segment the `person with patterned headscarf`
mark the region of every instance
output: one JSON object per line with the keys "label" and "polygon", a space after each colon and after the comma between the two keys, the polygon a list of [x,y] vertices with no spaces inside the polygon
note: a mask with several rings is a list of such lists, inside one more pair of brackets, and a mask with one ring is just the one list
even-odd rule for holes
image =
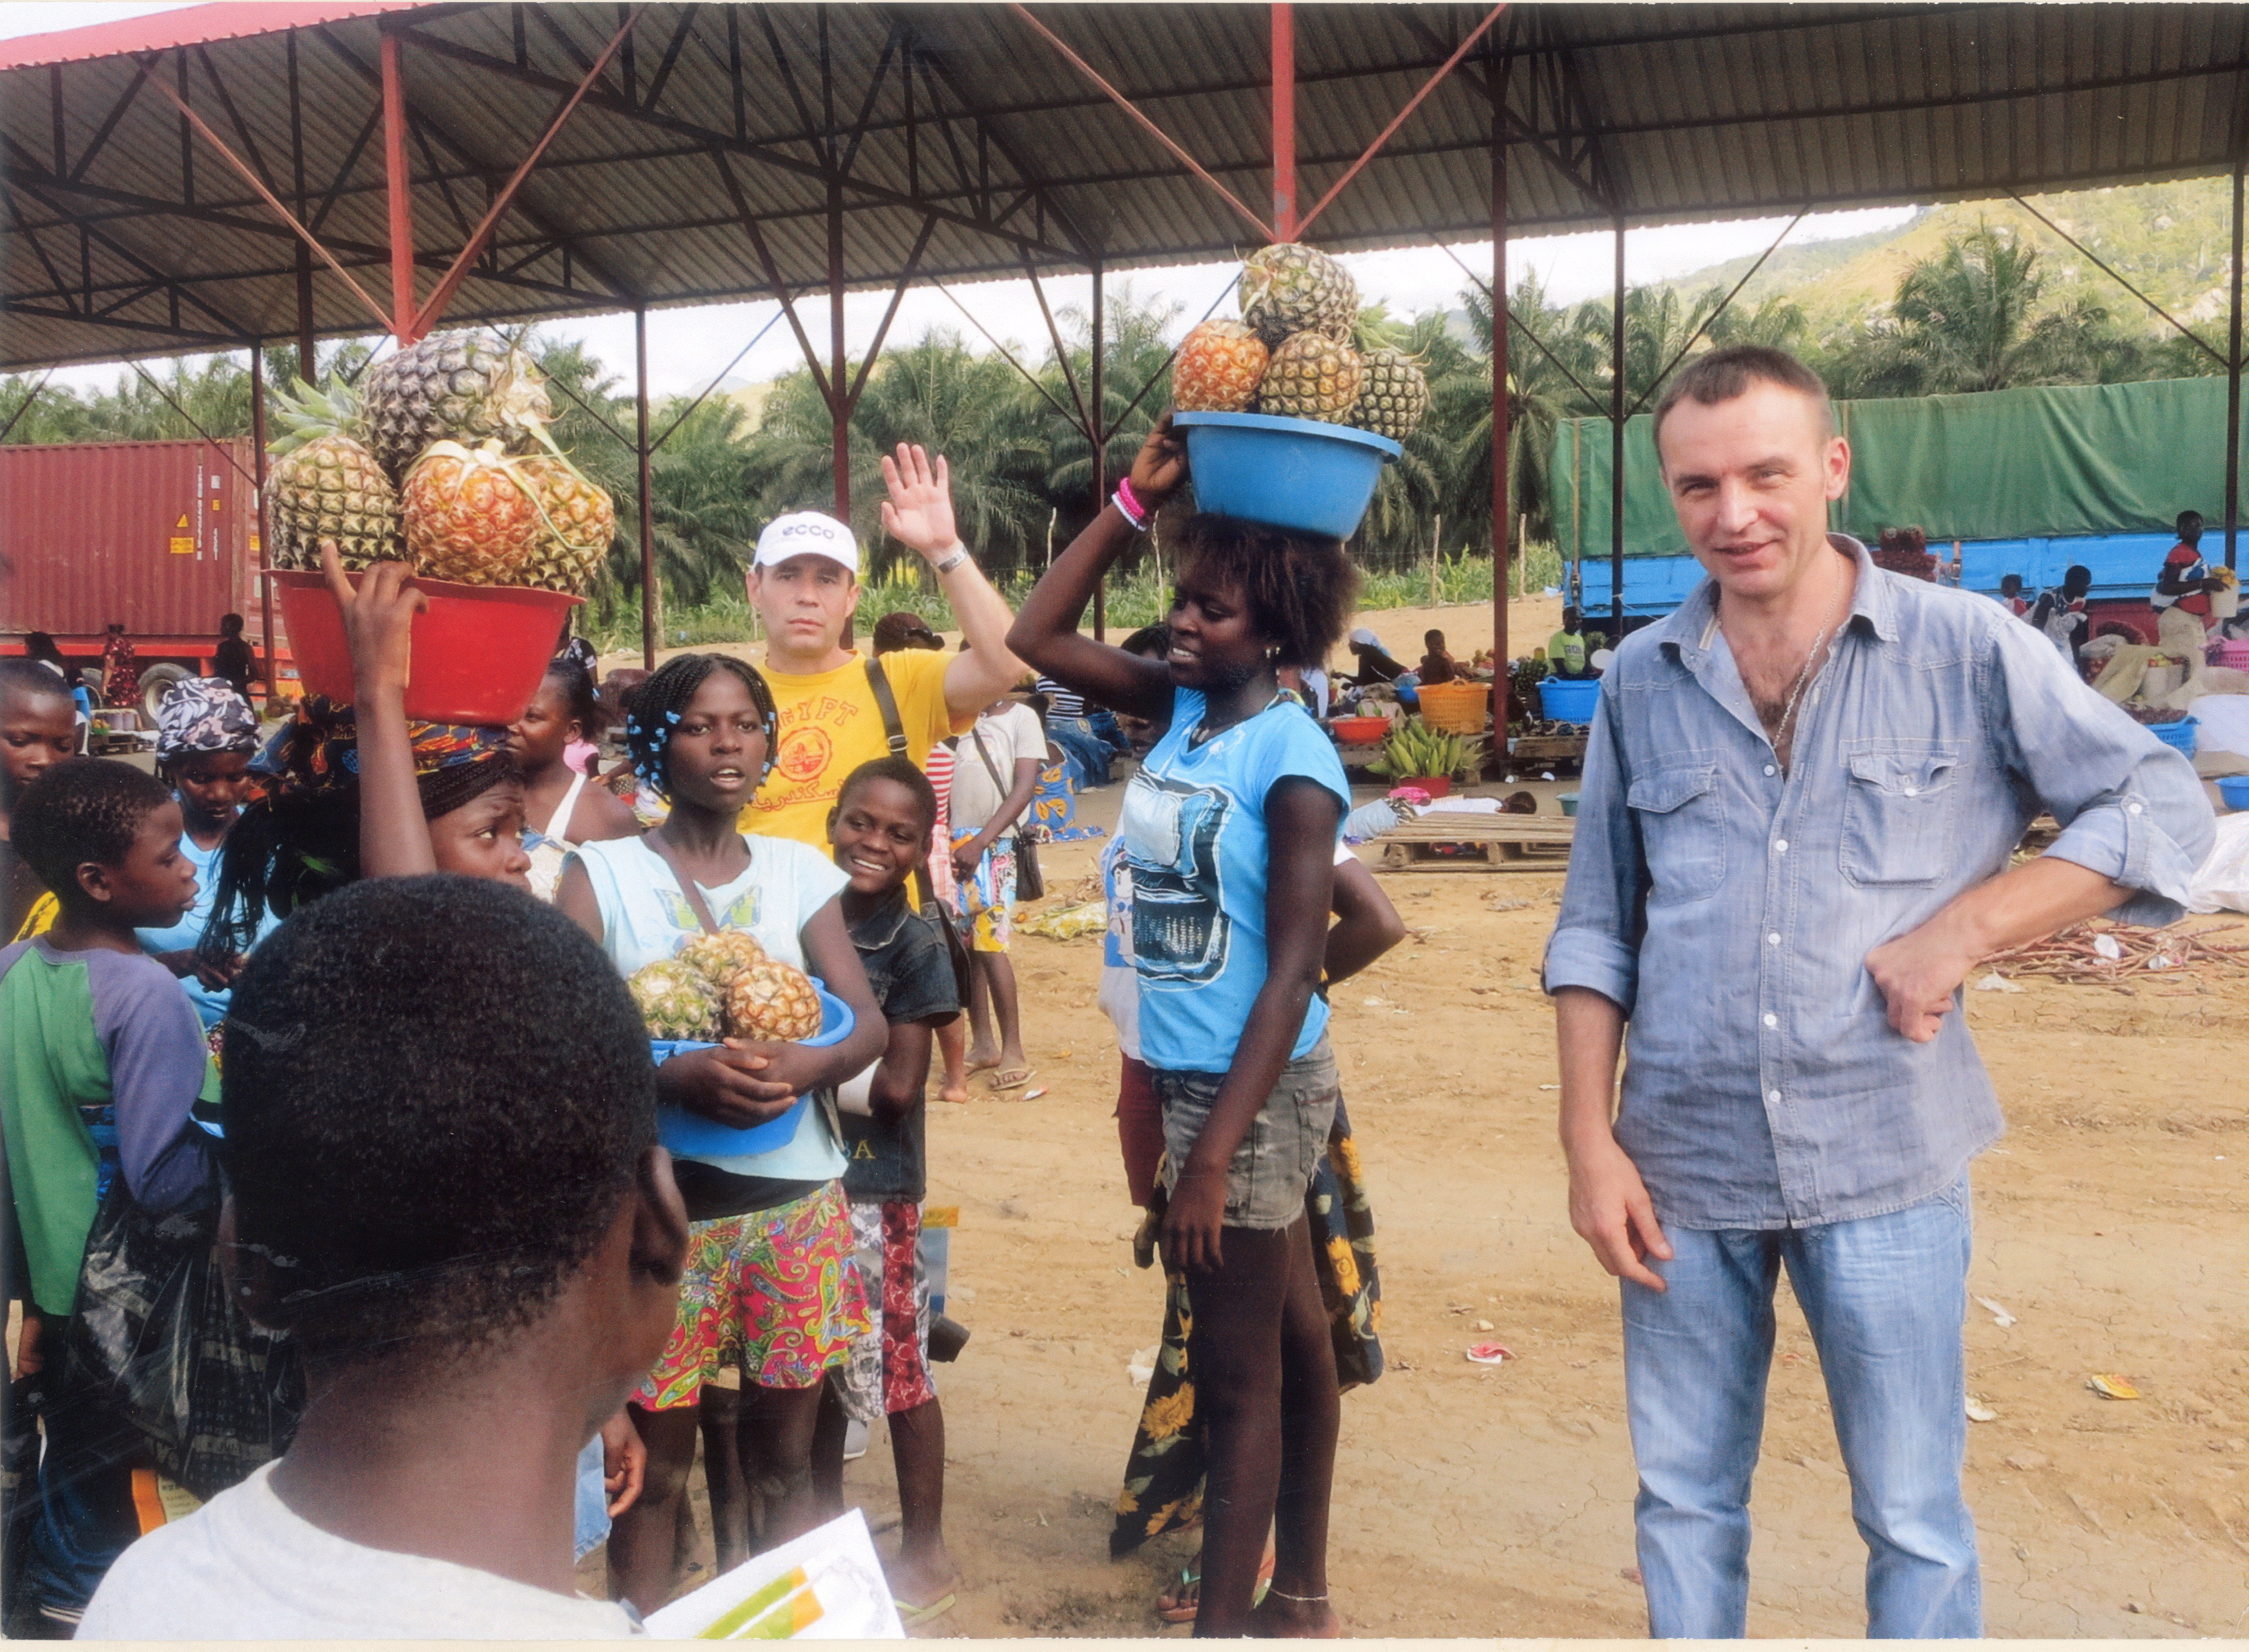
{"label": "person with patterned headscarf", "polygon": [[369,572],[358,593],[337,577],[346,631],[354,652],[355,706],[308,695],[250,764],[251,772],[266,780],[267,796],[244,811],[225,847],[214,916],[197,949],[202,959],[224,959],[245,952],[265,925],[358,878],[446,871],[527,887],[522,785],[505,728],[421,722],[404,716],[403,699],[410,620],[424,599],[405,581],[404,565],[383,564]]}
{"label": "person with patterned headscarf", "polygon": [[157,777],[170,786],[182,812],[182,855],[193,865],[198,882],[196,899],[178,922],[166,928],[135,931],[142,947],[179,977],[206,1030],[224,1018],[233,968],[230,961],[199,962],[195,949],[214,907],[221,848],[256,785],[249,766],[258,746],[258,718],[246,701],[224,679],[203,678],[182,681],[170,689],[157,712]]}

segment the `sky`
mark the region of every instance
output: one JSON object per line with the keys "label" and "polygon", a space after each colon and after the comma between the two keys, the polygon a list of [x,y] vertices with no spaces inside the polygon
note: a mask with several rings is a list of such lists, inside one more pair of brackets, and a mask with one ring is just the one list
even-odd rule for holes
{"label": "sky", "polygon": [[[648,324],[651,394],[658,397],[698,390],[780,311],[767,300],[650,312]],[[1637,229],[1626,234],[1626,278],[1632,285],[1666,280],[1763,250],[1781,233],[1786,217]],[[1343,255],[1367,303],[1384,302],[1394,317],[1459,305],[1467,281],[1454,261],[1433,248]],[[1597,231],[1510,241],[1510,280],[1536,271],[1553,301],[1571,303],[1606,293],[1613,278],[1611,236]],[[1111,305],[1128,291],[1135,302],[1178,304],[1174,336],[1200,317],[1234,277],[1234,264],[1214,264],[1113,273],[1108,282]],[[1043,326],[1028,281],[967,284],[950,289],[980,324],[1027,362],[1047,353]],[[33,34],[175,9],[159,0],[0,0],[0,38]],[[888,339],[894,345],[911,342],[932,328],[951,330],[980,351],[988,346],[945,294],[925,287],[906,294]],[[553,337],[578,339],[621,376],[629,376],[635,358],[631,318],[622,315],[573,319],[549,325]],[[1790,245],[1854,236],[1903,223],[1913,209],[1881,208],[1810,215],[1792,231]],[[731,373],[748,382],[770,378],[802,365],[794,335],[786,325],[773,326]],[[856,355],[870,343],[889,299],[886,293],[847,294],[844,305],[847,346]],[[1083,309],[1090,281],[1081,274],[1044,280],[1050,304]],[[123,369],[111,366],[62,369],[57,383],[107,388]],[[827,301],[815,296],[799,302],[799,315],[815,342],[824,343],[829,332]],[[1488,277],[1491,249],[1488,241],[1453,248],[1468,267]]]}

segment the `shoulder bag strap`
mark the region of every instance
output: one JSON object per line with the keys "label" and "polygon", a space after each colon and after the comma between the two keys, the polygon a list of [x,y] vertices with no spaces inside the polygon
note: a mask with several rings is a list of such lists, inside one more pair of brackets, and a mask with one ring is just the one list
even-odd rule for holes
{"label": "shoulder bag strap", "polygon": [[864,661],[864,668],[884,723],[890,756],[904,757],[908,751],[908,744],[894,693],[884,668],[871,654]]}
{"label": "shoulder bag strap", "polygon": [[683,896],[705,934],[721,933],[709,908],[700,888],[693,878],[686,874],[674,858],[662,838],[660,829],[652,829],[643,834],[642,840],[671,872]]}
{"label": "shoulder bag strap", "polygon": [[980,727],[972,727],[970,736],[982,763],[1003,801],[1012,789],[1008,782],[1003,778],[991,757],[981,738]]}

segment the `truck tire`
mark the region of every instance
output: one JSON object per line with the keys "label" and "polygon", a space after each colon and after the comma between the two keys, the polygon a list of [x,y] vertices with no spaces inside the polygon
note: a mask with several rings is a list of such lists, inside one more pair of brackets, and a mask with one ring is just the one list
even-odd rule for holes
{"label": "truck tire", "polygon": [[165,662],[150,666],[141,673],[138,682],[141,709],[148,727],[154,729],[159,707],[174,684],[191,678],[194,674],[178,664]]}

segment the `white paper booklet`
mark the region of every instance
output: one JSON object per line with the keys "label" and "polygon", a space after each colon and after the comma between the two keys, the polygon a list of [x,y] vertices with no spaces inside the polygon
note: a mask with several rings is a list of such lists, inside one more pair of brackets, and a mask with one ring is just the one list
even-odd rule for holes
{"label": "white paper booklet", "polygon": [[863,1512],[855,1507],[843,1517],[750,1560],[657,1612],[645,1620],[647,1631],[655,1639],[708,1639],[903,1640],[906,1636]]}

